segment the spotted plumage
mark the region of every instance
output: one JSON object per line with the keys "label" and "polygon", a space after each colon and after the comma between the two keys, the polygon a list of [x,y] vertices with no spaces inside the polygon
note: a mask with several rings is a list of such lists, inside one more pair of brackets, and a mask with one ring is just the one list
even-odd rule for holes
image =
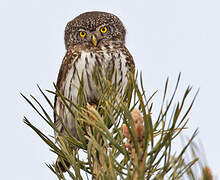
{"label": "spotted plumage", "polygon": [[[95,104],[99,102],[99,97],[97,93],[97,88],[92,77],[94,68],[97,67],[103,71],[106,75],[113,69],[113,73],[117,73],[117,84],[121,84],[123,90],[127,83],[127,75],[134,67],[134,62],[131,55],[125,46],[125,38],[126,32],[122,23],[119,18],[112,14],[103,12],[88,12],[80,15],[68,23],[65,30],[65,44],[67,51],[59,71],[57,82],[57,87],[61,94],[76,104],[78,103],[77,97],[78,89],[80,85],[80,78],[83,77],[84,91],[88,103]],[[73,136],[77,137],[74,120],[74,118],[67,108],[64,105],[59,97],[55,97],[55,108],[57,115],[55,113],[55,125],[60,133],[64,133],[63,123]],[[55,137],[59,134],[55,131]],[[74,107],[72,107],[72,111],[74,112]]]}

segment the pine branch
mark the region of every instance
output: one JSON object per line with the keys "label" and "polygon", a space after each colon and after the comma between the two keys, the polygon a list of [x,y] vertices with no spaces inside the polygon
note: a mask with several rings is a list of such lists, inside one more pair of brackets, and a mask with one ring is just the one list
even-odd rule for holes
{"label": "pine branch", "polygon": [[[188,100],[192,88],[188,87],[185,92],[181,101],[174,106],[174,98],[178,89],[178,85],[180,81],[180,75],[179,75],[174,92],[170,98],[167,97],[168,87],[168,78],[166,82],[163,98],[157,120],[152,117],[153,107],[153,98],[156,92],[148,98],[144,91],[142,76],[130,75],[126,91],[121,97],[118,92],[120,88],[103,77],[97,76],[96,81],[98,92],[100,95],[100,100],[98,105],[94,106],[87,104],[82,86],[79,90],[78,97],[82,100],[79,104],[75,104],[61,95],[55,85],[56,92],[50,91],[46,93],[52,93],[61,98],[65,106],[72,114],[76,122],[77,131],[79,138],[78,140],[67,131],[67,136],[59,136],[54,143],[54,136],[47,136],[25,117],[24,122],[36,132],[40,137],[49,147],[52,152],[58,155],[60,162],[67,172],[64,175],[56,164],[51,165],[47,164],[48,168],[56,175],[58,179],[65,179],[67,174],[73,179],[79,179],[92,178],[97,180],[116,179],[138,180],[147,179],[179,179],[187,176],[190,180],[200,176],[193,171],[193,168],[199,160],[194,151],[193,155],[189,161],[184,160],[184,156],[189,148],[193,149],[192,145],[197,134],[197,129],[179,152],[173,153],[172,150],[174,140],[187,128],[187,124],[189,120],[188,115],[192,107],[198,92],[191,101],[191,104],[187,107],[186,103]],[[22,94],[25,99],[38,114],[54,131],[58,132],[52,120],[52,119],[38,100],[31,95],[32,101]],[[201,179],[213,179],[210,169],[204,166]],[[38,85],[40,92],[51,109],[56,110],[44,91],[43,92]],[[82,159],[82,148],[88,159]],[[75,106],[75,111],[73,112],[70,105]],[[140,86],[138,86],[137,79],[139,77]],[[71,168],[69,170],[68,164]]]}

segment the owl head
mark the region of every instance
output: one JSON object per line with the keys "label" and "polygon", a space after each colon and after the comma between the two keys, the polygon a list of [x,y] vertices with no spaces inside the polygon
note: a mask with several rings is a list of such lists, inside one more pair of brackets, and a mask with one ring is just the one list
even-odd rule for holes
{"label": "owl head", "polygon": [[65,29],[65,45],[67,50],[70,46],[78,45],[79,44],[83,44],[89,47],[100,47],[104,44],[108,42],[118,42],[123,44],[125,43],[125,39],[126,31],[122,23],[118,17],[112,14],[104,12],[92,11],[94,12],[88,12],[81,14],[74,19],[68,23]]}

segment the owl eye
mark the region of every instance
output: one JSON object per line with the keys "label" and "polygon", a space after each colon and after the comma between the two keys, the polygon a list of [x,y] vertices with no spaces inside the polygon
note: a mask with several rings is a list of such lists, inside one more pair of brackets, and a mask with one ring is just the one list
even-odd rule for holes
{"label": "owl eye", "polygon": [[105,25],[104,27],[101,27],[100,30],[101,33],[104,34],[108,31],[108,29]]}
{"label": "owl eye", "polygon": [[86,36],[86,32],[85,31],[81,31],[79,32],[80,36],[81,37],[85,37]]}

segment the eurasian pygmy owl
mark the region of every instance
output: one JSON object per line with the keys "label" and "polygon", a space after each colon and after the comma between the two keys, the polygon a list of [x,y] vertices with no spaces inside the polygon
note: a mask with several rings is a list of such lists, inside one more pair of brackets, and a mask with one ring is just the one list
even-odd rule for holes
{"label": "eurasian pygmy owl", "polygon": [[[80,77],[83,77],[83,87],[87,102],[91,104],[96,104],[99,100],[94,81],[93,74],[94,66],[107,70],[107,74],[113,67],[113,72],[117,74],[117,83],[124,88],[127,84],[127,75],[134,67],[134,62],[131,55],[125,46],[125,40],[126,30],[119,18],[112,14],[104,12],[87,12],[78,16],[67,24],[65,31],[65,45],[67,51],[62,63],[57,80],[57,87],[60,93],[65,97],[69,99],[74,103],[77,104],[79,100],[77,100],[78,89],[80,85]],[[62,124],[64,124],[67,129],[73,136],[77,137],[74,119],[72,115],[62,102],[61,98],[56,96],[55,99],[55,109],[57,113],[55,116],[55,125],[60,133],[64,133],[64,129]],[[55,131],[55,138],[59,134]],[[74,106],[72,110],[74,113]]]}

